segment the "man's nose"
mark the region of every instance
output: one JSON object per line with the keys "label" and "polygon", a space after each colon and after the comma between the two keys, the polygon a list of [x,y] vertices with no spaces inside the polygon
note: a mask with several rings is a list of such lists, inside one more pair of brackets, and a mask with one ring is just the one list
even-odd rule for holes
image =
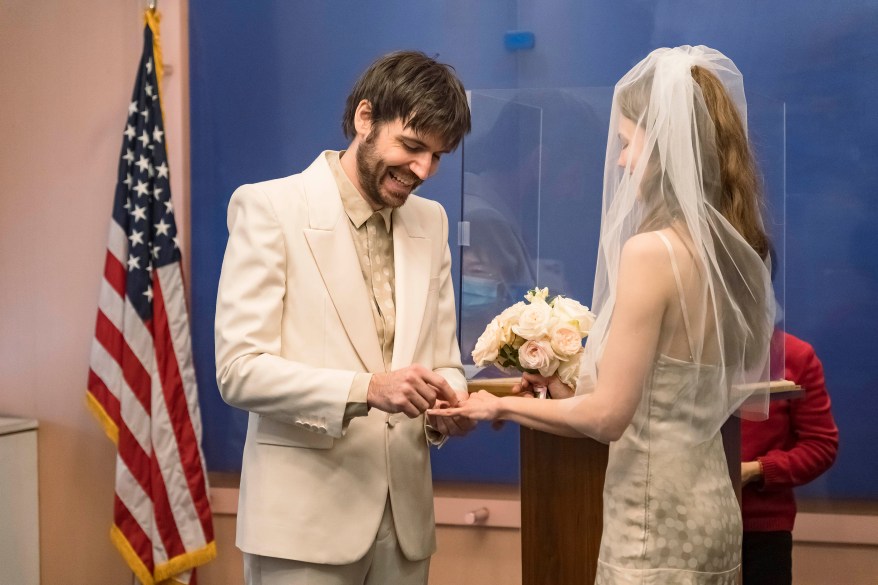
{"label": "man's nose", "polygon": [[430,177],[435,171],[433,163],[433,155],[429,152],[423,152],[415,155],[409,166],[410,170],[422,181]]}

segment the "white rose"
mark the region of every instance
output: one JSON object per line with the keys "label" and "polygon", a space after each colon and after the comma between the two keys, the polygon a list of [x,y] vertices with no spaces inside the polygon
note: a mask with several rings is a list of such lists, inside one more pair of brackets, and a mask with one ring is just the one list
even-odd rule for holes
{"label": "white rose", "polygon": [[503,329],[499,324],[496,318],[487,325],[484,332],[478,339],[472,353],[473,360],[476,366],[483,366],[493,362],[497,359],[499,350],[505,343],[503,340]]}
{"label": "white rose", "polygon": [[503,330],[503,339],[505,344],[514,345],[516,336],[512,329],[513,326],[518,324],[519,317],[526,307],[525,303],[520,301],[505,309],[496,319]]}
{"label": "white rose", "polygon": [[570,358],[582,348],[582,338],[577,325],[573,323],[563,321],[556,323],[550,327],[549,335],[551,346],[558,357],[563,360]]}
{"label": "white rose", "polygon": [[527,304],[522,301],[520,301],[505,309],[497,318],[501,323],[517,321],[522,311],[526,308]]}
{"label": "white rose", "polygon": [[558,296],[553,300],[552,307],[556,317],[560,321],[565,321],[573,324],[577,326],[581,337],[587,336],[595,320],[595,315],[590,311],[588,307],[583,305],[574,299]]}
{"label": "white rose", "polygon": [[582,350],[566,361],[562,361],[559,366],[557,373],[560,380],[565,384],[575,389],[578,383],[579,373],[582,355]]}
{"label": "white rose", "polygon": [[517,324],[512,327],[513,332],[523,337],[528,340],[534,340],[548,334],[548,331],[553,321],[552,308],[543,300],[539,299],[535,299],[531,304],[526,306],[521,313]]}
{"label": "white rose", "polygon": [[519,362],[523,368],[531,370],[538,370],[542,376],[550,376],[555,373],[559,365],[559,361],[553,352],[549,341],[533,341],[531,340],[524,343],[518,350]]}

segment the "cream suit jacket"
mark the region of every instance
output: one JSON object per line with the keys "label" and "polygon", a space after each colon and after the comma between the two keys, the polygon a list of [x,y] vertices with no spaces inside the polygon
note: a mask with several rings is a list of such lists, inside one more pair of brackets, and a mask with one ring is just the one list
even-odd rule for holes
{"label": "cream suit jacket", "polygon": [[[238,188],[230,201],[228,217],[229,237],[219,285],[215,327],[217,378],[225,402],[250,412],[243,458],[236,543],[243,552],[324,564],[347,564],[362,557],[374,541],[389,492],[401,550],[411,561],[426,558],[435,551],[431,471],[424,419],[370,409],[368,416],[353,418],[345,429],[343,415],[355,373],[384,371],[380,345],[349,225],[324,152],[301,174]],[[396,324],[392,370],[418,362],[442,375],[456,391],[466,389],[456,338],[456,318],[451,277],[447,218],[440,204],[414,195],[392,215],[396,286]]]}

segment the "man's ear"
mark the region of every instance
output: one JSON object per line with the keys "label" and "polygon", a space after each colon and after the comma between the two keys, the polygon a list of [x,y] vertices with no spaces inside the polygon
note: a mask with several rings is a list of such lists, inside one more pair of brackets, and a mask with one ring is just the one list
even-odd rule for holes
{"label": "man's ear", "polygon": [[371,103],[367,100],[364,99],[359,102],[354,114],[354,126],[357,136],[364,140],[368,136],[372,129],[373,124],[372,117],[372,108]]}

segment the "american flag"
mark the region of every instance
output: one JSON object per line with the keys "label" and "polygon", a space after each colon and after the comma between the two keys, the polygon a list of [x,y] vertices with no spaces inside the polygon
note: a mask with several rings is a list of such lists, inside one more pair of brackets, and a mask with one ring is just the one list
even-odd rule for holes
{"label": "american flag", "polygon": [[144,27],[144,48],[125,128],[94,338],[90,359],[87,402],[117,447],[114,518],[110,537],[141,583],[194,583],[194,567],[206,563],[216,555],[204,460],[200,446],[201,426],[177,231],[175,226],[151,27]]}

